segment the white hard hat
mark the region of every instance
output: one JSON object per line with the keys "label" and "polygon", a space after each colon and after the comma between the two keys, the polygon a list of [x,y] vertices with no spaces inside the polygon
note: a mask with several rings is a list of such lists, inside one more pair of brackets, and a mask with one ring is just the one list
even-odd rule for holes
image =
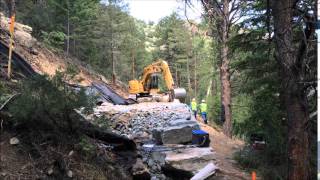
{"label": "white hard hat", "polygon": [[203,102],[205,102],[204,98],[202,101]]}
{"label": "white hard hat", "polygon": [[192,101],[195,101],[197,99],[193,98]]}

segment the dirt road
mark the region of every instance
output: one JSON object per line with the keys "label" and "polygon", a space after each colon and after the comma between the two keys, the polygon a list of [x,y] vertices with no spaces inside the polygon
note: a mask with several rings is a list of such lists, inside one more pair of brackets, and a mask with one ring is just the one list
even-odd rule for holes
{"label": "dirt road", "polygon": [[250,180],[251,178],[250,174],[241,169],[237,166],[236,161],[233,160],[233,154],[242,147],[244,146],[244,142],[238,139],[231,139],[224,135],[221,129],[217,128],[214,128],[203,123],[199,121],[202,129],[209,133],[211,142],[210,145],[214,150],[216,153],[217,164],[220,169],[218,176],[214,176],[212,179],[236,180]]}

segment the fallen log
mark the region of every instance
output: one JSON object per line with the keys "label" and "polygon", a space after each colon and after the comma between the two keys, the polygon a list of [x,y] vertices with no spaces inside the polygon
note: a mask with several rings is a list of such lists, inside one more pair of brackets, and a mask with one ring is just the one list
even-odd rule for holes
{"label": "fallen log", "polygon": [[11,95],[0,107],[0,111],[7,106],[10,101],[14,99],[14,97],[15,97],[20,94],[13,94],[15,95]]}

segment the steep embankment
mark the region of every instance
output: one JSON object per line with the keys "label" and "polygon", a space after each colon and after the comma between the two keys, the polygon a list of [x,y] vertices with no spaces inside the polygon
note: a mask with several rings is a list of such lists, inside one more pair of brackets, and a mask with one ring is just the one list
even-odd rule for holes
{"label": "steep embankment", "polygon": [[[32,32],[32,28],[28,26],[19,23],[15,23],[15,35],[14,39],[15,43],[14,51],[27,61],[37,73],[42,74],[46,74],[52,76],[58,71],[66,71],[67,68],[70,67],[74,68],[77,72],[76,76],[72,79],[67,81],[71,84],[78,84],[84,86],[90,86],[92,82],[102,82],[107,84],[114,90],[123,97],[127,97],[127,91],[125,87],[122,83],[118,81],[116,85],[113,84],[103,76],[97,73],[88,65],[74,58],[70,58],[61,52],[54,50],[50,50],[41,43],[36,40],[31,34]],[[1,27],[0,34],[0,41],[5,44],[9,44],[9,40],[8,25],[9,19],[1,14],[0,27]]]}
{"label": "steep embankment", "polygon": [[[109,151],[103,141],[83,136],[76,138],[64,137],[68,143],[52,143],[57,141],[49,138],[34,139],[31,133],[16,128],[9,122],[10,118],[3,118],[11,115],[4,110],[0,112],[0,134],[0,179],[69,179],[73,178],[78,179],[130,179],[131,177],[128,169],[123,161],[128,160],[128,156],[117,155],[113,151]],[[42,74],[54,75],[56,71],[65,71],[69,65],[77,70],[77,76],[67,82],[71,84],[78,84],[82,86],[88,86],[95,82],[108,84],[119,94],[125,97],[127,93],[124,85],[113,85],[106,79],[92,70],[92,69],[75,59],[68,58],[61,53],[47,48],[31,36],[32,29],[30,27],[17,23],[15,29],[15,46],[14,51],[20,55],[24,60],[28,62],[37,73]],[[7,53],[0,53],[1,68],[0,75],[1,86],[6,89],[6,93],[11,94],[19,93],[19,81],[25,75],[15,68],[13,77],[9,82],[6,78]],[[1,15],[0,26],[0,42],[7,45],[9,40],[8,31],[8,19]],[[38,132],[36,128],[30,126],[30,129],[34,128],[34,132]]]}

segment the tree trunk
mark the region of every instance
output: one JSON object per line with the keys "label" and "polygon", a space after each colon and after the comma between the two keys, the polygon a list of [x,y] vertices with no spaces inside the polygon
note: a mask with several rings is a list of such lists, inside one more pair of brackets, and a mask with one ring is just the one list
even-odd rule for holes
{"label": "tree trunk", "polygon": [[196,99],[197,95],[197,54],[195,54],[195,58],[194,73],[194,96]]}
{"label": "tree trunk", "polygon": [[69,56],[69,52],[70,42],[70,22],[69,7],[69,2],[68,0],[68,4],[67,17],[67,47],[66,52],[67,56]]}
{"label": "tree trunk", "polygon": [[[188,88],[189,94],[191,94],[191,79],[190,76],[191,78],[190,74],[189,59],[189,57],[187,57],[187,72],[188,84]],[[190,95],[189,97],[191,99]]]}
{"label": "tree trunk", "polygon": [[112,49],[112,83],[115,84],[116,84],[116,81],[115,68],[114,53]]}
{"label": "tree trunk", "polygon": [[211,80],[207,88],[206,98],[208,98],[211,93],[212,85],[212,80]]}
{"label": "tree trunk", "polygon": [[224,115],[225,121],[223,127],[224,134],[228,136],[228,137],[232,137],[232,123],[231,104],[231,92],[230,79],[229,64],[229,60],[227,56],[228,54],[228,46],[225,44],[222,49],[222,63],[220,69],[221,87],[222,91],[221,96],[221,100],[224,110]]}
{"label": "tree trunk", "polygon": [[231,91],[230,78],[229,65],[230,61],[228,57],[229,52],[229,48],[227,43],[228,41],[228,33],[229,7],[229,0],[224,0],[223,4],[223,8],[224,16],[222,23],[221,53],[221,59],[222,61],[220,69],[221,87],[222,91],[221,96],[221,100],[224,111],[224,115],[225,121],[223,127],[224,134],[228,136],[228,137],[232,137],[232,124],[231,103]]}
{"label": "tree trunk", "polygon": [[[115,86],[116,82],[115,63],[114,53],[115,47],[114,37],[113,28],[113,19],[111,18],[110,26],[111,28],[111,52],[112,68],[112,82]],[[112,12],[113,11],[110,11],[111,15],[113,15]],[[111,3],[111,1],[108,2]]]}
{"label": "tree trunk", "polygon": [[11,17],[14,13],[15,15],[15,0],[6,0],[6,2],[9,12],[9,17]]}
{"label": "tree trunk", "polygon": [[112,66],[112,83],[115,84],[116,84],[116,80],[115,67],[115,61],[114,54],[114,50],[113,37],[111,40],[111,52]]}
{"label": "tree trunk", "polygon": [[309,164],[309,148],[308,133],[306,127],[308,120],[308,114],[307,99],[301,83],[298,83],[302,78],[300,74],[302,69],[299,69],[299,61],[295,54],[295,51],[293,43],[292,30],[292,16],[295,3],[290,0],[281,0],[283,1],[274,0],[272,3],[272,13],[274,20],[276,51],[276,57],[282,69],[282,91],[284,99],[284,104],[286,109],[288,125],[288,179],[293,180],[310,179]]}
{"label": "tree trunk", "polygon": [[134,49],[131,49],[131,53],[132,65],[132,79],[135,79],[135,56]]}
{"label": "tree trunk", "polygon": [[176,85],[179,87],[180,86],[179,83],[178,70],[177,63],[175,63],[175,77]]}
{"label": "tree trunk", "polygon": [[73,55],[77,54],[76,53],[76,46],[75,33],[73,33]]}

